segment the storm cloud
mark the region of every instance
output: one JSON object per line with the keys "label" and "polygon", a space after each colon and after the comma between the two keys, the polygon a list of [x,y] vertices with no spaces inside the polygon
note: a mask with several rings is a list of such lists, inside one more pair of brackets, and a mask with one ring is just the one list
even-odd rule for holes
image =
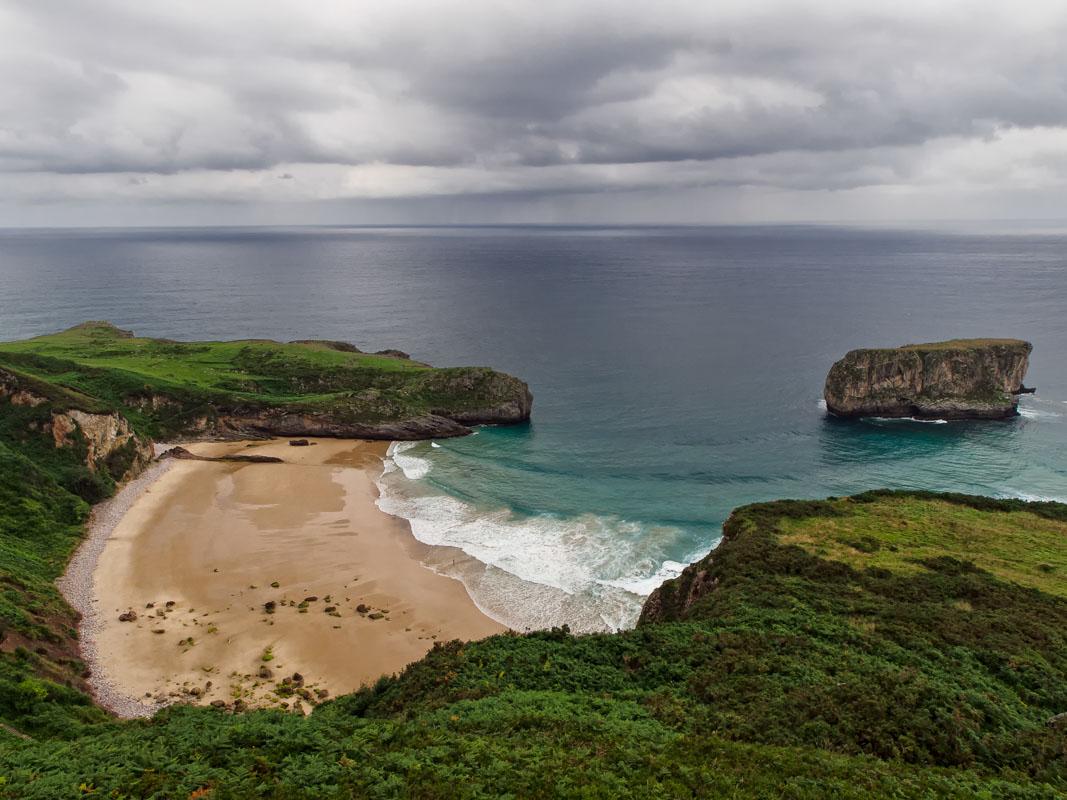
{"label": "storm cloud", "polygon": [[971,216],[1002,211],[1063,217],[1067,170],[1067,12],[1063,3],[630,2],[236,2],[145,3],[127,0],[9,2],[0,4],[0,223],[149,220],[223,219],[312,221],[329,206],[336,221],[380,207],[369,219],[392,215],[399,221],[450,221],[504,208],[517,219],[619,216],[621,221],[668,221],[684,207],[677,221],[871,216]]}

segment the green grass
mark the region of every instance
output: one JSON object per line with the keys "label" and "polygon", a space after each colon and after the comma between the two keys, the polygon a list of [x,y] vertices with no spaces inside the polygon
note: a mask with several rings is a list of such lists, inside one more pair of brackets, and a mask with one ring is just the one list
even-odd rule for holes
{"label": "green grass", "polygon": [[976,338],[974,339],[955,339],[938,342],[913,344],[904,345],[901,349],[923,351],[980,349],[991,347],[1029,347],[1029,343],[1019,339],[985,338]]}
{"label": "green grass", "polygon": [[259,340],[185,343],[125,336],[107,323],[87,323],[61,333],[18,342],[0,343],[0,362],[53,385],[120,405],[130,405],[131,398],[152,392],[207,401],[250,401],[257,404],[301,404],[312,406],[327,403],[338,393],[373,388],[395,388],[411,378],[432,372],[428,367],[407,360],[340,351],[313,344],[284,344]]}
{"label": "green grass", "polygon": [[271,409],[328,417],[340,423],[377,424],[425,418],[429,415],[454,416],[490,408],[526,396],[526,386],[519,380],[484,367],[435,369],[407,359],[359,353],[330,342],[281,343],[262,340],[222,342],[180,342],[135,337],[105,322],[90,322],[57,334],[16,342],[0,343],[0,367],[42,387],[49,397],[64,393],[76,407],[120,409],[142,434],[159,438],[193,433],[202,420],[225,414],[244,416]]}
{"label": "green grass", "polygon": [[87,723],[99,723],[106,717],[81,691],[83,666],[78,658],[75,627],[78,619],[56,589],[55,582],[81,538],[89,506],[29,459],[0,442],[0,720],[25,732],[46,735],[75,735]]}
{"label": "green grass", "polygon": [[[252,797],[307,798],[367,797],[372,798],[662,798],[666,797],[803,798],[1055,798],[1052,788],[981,777],[971,772],[920,768],[863,757],[839,756],[804,748],[780,748],[739,743],[713,735],[686,735],[655,719],[639,702],[546,692],[515,692],[508,696],[458,702],[450,708],[424,714],[418,723],[355,718],[303,719],[272,712],[257,712],[238,718],[179,709],[166,713],[160,722],[112,728],[106,748],[94,740],[66,742],[50,750],[17,742],[5,761],[21,763],[6,774],[11,797],[55,800],[78,796],[187,798],[200,791],[213,798]],[[66,765],[92,763],[80,773]]]}
{"label": "green grass", "polygon": [[[86,366],[122,370],[143,376],[154,382],[175,384],[182,387],[224,390],[244,384],[251,389],[257,381],[270,381],[282,369],[293,374],[309,372],[320,378],[338,369],[408,373],[426,371],[430,369],[410,360],[335,350],[322,343],[286,344],[264,340],[186,343],[127,336],[108,323],[85,323],[66,331],[23,341],[0,344],[0,352],[37,355],[74,362]],[[247,366],[260,363],[263,367],[261,375],[248,371]],[[292,396],[315,396],[314,392],[298,393]]]}
{"label": "green grass", "polygon": [[[1067,705],[1067,505],[924,493],[872,492],[852,498],[765,503],[740,508],[729,518],[722,546],[657,592],[636,630],[575,637],[564,629],[437,645],[424,659],[362,691],[324,703],[308,718],[272,711],[239,713],[176,706],[145,722],[111,720],[85,695],[71,611],[53,585],[81,536],[89,501],[110,493],[122,463],[88,470],[83,440],[59,449],[45,427],[53,411],[72,407],[126,413],[141,432],[167,428],[166,414],[241,391],[264,402],[282,402],[284,387],[318,391],[324,381],[349,380],[351,354],[322,345],[209,343],[192,355],[160,355],[172,344],[124,338],[111,328],[98,335],[121,352],[101,353],[92,328],[61,335],[66,344],[2,346],[0,360],[18,384],[48,401],[35,407],[0,399],[0,798],[464,798],[527,797],[1052,798],[1067,794],[1067,728],[1045,724]],[[415,368],[423,408],[463,393],[479,373]],[[166,384],[172,404],[156,409],[133,402],[146,385],[155,393]]]}
{"label": "green grass", "polygon": [[943,500],[900,496],[863,504],[838,499],[832,505],[840,514],[784,521],[780,526],[779,542],[798,545],[821,558],[843,562],[857,569],[886,569],[898,574],[913,575],[928,569],[923,562],[944,557],[964,560],[1006,581],[1067,597],[1067,516],[1061,521],[1047,519],[1027,510],[991,514],[973,507]]}
{"label": "green grass", "polygon": [[[210,788],[210,797],[793,797],[1060,797],[1067,789],[1067,737],[1045,721],[1067,707],[1067,606],[1059,573],[1039,570],[1026,585],[1014,564],[1025,563],[1032,548],[1062,559],[1057,540],[1067,519],[1067,506],[949,495],[873,493],[850,499],[778,502],[744,507],[730,517],[723,546],[664,589],[660,609],[631,632],[578,636],[559,630],[439,645],[420,662],[364,691],[323,704],[308,718],[263,711],[235,715],[202,708],[171,708],[149,723],[80,722],[77,737],[39,734],[32,740],[12,740],[0,752],[0,772],[10,797],[77,797],[81,786],[107,797],[182,797]],[[32,686],[20,695],[22,706],[46,718],[66,713],[65,697],[37,698]],[[967,558],[970,547],[1004,537],[985,569]],[[813,540],[826,533],[825,551]],[[18,727],[26,716],[6,718]]]}

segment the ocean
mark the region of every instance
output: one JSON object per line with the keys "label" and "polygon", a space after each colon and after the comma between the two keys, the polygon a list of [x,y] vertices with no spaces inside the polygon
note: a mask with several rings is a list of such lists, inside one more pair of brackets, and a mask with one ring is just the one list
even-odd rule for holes
{"label": "ocean", "polygon": [[[455,568],[482,609],[518,629],[566,623],[581,631],[632,626],[648,591],[715,546],[732,507],[773,498],[815,498],[881,487],[916,488],[1067,501],[1067,236],[1062,233],[744,226],[699,228],[645,227],[276,228],[0,230],[0,340],[49,333],[89,319],[106,319],[143,335],[187,339],[343,339],[365,349],[399,348],[435,365],[486,364],[527,379],[535,396],[533,422],[521,427],[484,428],[464,439],[394,445],[380,482],[382,509],[408,518],[419,540],[461,549],[475,560]],[[1002,423],[828,419],[820,399],[826,371],[846,350],[958,337],[1019,337],[1035,344],[1027,381],[1038,393],[1021,398],[1021,416]]]}

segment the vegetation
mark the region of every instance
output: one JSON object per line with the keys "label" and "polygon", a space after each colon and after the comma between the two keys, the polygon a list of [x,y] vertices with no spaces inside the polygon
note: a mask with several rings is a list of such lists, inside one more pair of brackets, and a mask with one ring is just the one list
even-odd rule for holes
{"label": "vegetation", "polygon": [[[109,486],[85,461],[84,441],[59,448],[35,415],[79,401],[105,412],[108,396],[89,392],[134,373],[80,365],[63,381],[35,387],[48,402],[31,407],[0,397],[0,798],[255,798],[408,797],[1055,798],[1067,794],[1067,726],[1052,718],[1067,708],[1067,505],[936,494],[879,492],[821,501],[783,501],[740,507],[725,525],[723,545],[653,595],[636,630],[574,637],[565,629],[438,645],[422,660],[362,691],[321,704],[308,718],[278,711],[242,712],[176,705],[150,720],[120,722],[107,717],[85,694],[73,636],[74,615],[52,585],[78,540],[91,495]],[[56,375],[32,363],[19,376]],[[135,422],[160,425],[146,413]]]}
{"label": "vegetation", "polygon": [[[658,610],[632,632],[574,637],[564,630],[443,644],[399,676],[319,707],[309,718],[263,711],[234,714],[199,708],[173,708],[144,723],[88,720],[83,698],[40,679],[5,690],[5,722],[36,737],[11,740],[0,755],[1,797],[75,797],[83,789],[103,797],[261,797],[729,796],[734,797],[1058,797],[1067,788],[1066,731],[1046,721],[1067,707],[1067,608],[1056,540],[1067,528],[1067,506],[942,495],[874,493],[819,502],[785,501],[740,508],[727,523],[725,544],[662,591]],[[33,719],[74,716],[78,737],[33,730]],[[999,538],[995,552],[970,560],[971,549]]]}
{"label": "vegetation", "polygon": [[982,349],[999,347],[1014,348],[1024,348],[1029,350],[1030,346],[1025,340],[996,338],[977,338],[973,339],[956,339],[938,342],[903,345],[900,349],[920,351],[951,350],[961,350]]}
{"label": "vegetation", "polygon": [[398,356],[365,354],[350,345],[333,342],[297,342],[286,344],[265,340],[187,343],[137,337],[106,322],[89,322],[57,334],[16,342],[0,343],[0,368],[45,390],[51,396],[59,392],[72,399],[74,407],[92,411],[102,407],[120,409],[141,434],[156,438],[180,435],[209,426],[222,414],[248,418],[269,410],[324,416],[339,424],[371,424],[412,420],[434,414],[458,418],[510,402],[529,405],[527,386],[513,377],[485,368],[436,369]]}

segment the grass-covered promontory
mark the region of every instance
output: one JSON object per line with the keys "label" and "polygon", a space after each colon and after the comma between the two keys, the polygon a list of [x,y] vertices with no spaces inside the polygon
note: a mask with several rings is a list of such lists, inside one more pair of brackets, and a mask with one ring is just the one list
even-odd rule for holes
{"label": "grass-covered promontory", "polygon": [[90,410],[103,406],[120,410],[142,434],[153,438],[211,434],[331,435],[399,439],[462,435],[471,424],[520,422],[529,418],[532,398],[525,383],[508,375],[482,367],[434,368],[407,358],[397,351],[369,355],[346,343],[325,341],[282,343],[266,340],[215,342],[181,342],[137,337],[106,322],[88,322],[57,334],[0,344],[0,369],[74,395]]}
{"label": "grass-covered promontory", "polygon": [[654,594],[637,629],[617,634],[574,636],[563,630],[443,644],[397,677],[385,678],[370,689],[323,704],[307,718],[270,710],[237,714],[208,708],[174,707],[145,722],[107,721],[77,694],[40,677],[0,683],[0,712],[11,733],[0,749],[0,798],[177,797],[246,798],[416,797],[1055,798],[1067,792],[1067,726],[1055,717],[1067,709],[1067,506],[954,495],[874,492],[850,498],[766,503],[739,508],[726,523],[723,545]]}
{"label": "grass-covered promontory", "polygon": [[[89,324],[60,335],[0,346],[0,798],[461,798],[530,797],[1053,798],[1067,794],[1067,694],[1067,505],[939,494],[878,492],[820,501],[782,501],[741,507],[727,520],[722,546],[652,594],[636,630],[578,637],[561,630],[440,644],[421,661],[361,692],[322,703],[307,718],[294,713],[174,706],[145,721],[121,722],[109,717],[86,695],[72,612],[53,585],[78,542],[89,506],[143,466],[150,436],[248,433],[241,425],[338,417],[375,391],[409,413],[452,421],[492,400],[478,376],[501,388],[515,380],[487,371],[436,371],[395,355],[367,356],[339,343],[176,343],[137,339],[106,325]],[[474,396],[464,411],[453,392]],[[455,418],[437,416],[446,400]]]}

